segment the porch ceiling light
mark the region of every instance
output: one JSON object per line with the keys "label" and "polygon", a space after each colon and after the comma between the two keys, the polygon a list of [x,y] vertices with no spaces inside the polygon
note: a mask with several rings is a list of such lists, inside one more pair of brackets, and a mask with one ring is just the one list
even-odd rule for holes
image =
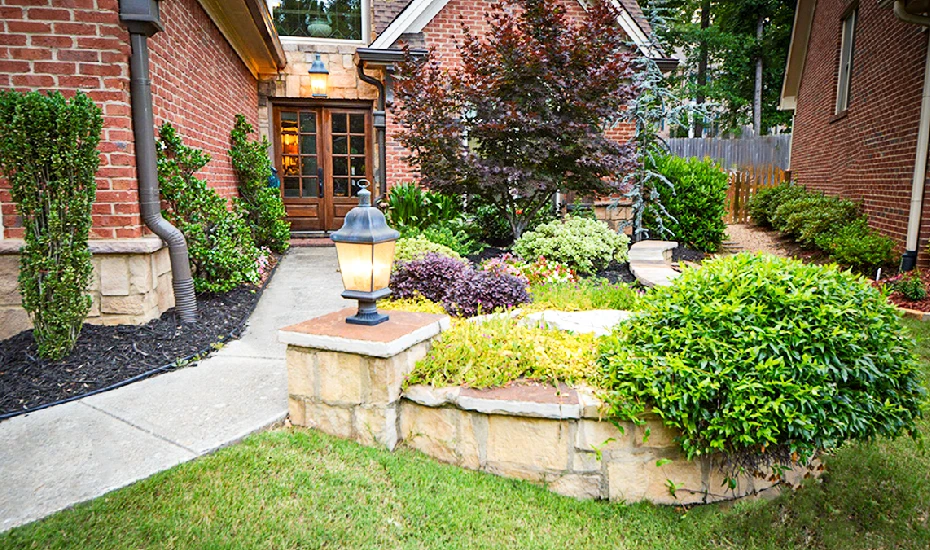
{"label": "porch ceiling light", "polygon": [[328,89],[328,80],[329,72],[321,59],[321,55],[317,52],[309,70],[310,77],[311,93],[313,97],[327,97]]}
{"label": "porch ceiling light", "polygon": [[376,301],[390,294],[389,283],[395,248],[395,241],[399,237],[399,233],[387,225],[384,215],[371,205],[371,194],[366,180],[360,180],[358,193],[359,205],[347,213],[342,228],[330,236],[335,244],[345,290],[341,297],[359,301],[359,309],[355,316],[347,317],[346,322],[351,324],[366,325],[376,325],[388,320],[388,316],[377,312]]}

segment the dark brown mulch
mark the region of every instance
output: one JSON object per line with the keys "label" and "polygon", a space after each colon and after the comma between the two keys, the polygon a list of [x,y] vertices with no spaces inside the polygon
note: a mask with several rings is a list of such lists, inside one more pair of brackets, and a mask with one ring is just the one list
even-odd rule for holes
{"label": "dark brown mulch", "polygon": [[673,248],[672,257],[673,262],[678,262],[685,261],[695,263],[701,263],[707,255],[703,252],[686,246],[680,245],[674,249]]}
{"label": "dark brown mulch", "polygon": [[142,377],[154,369],[168,370],[214,349],[215,345],[239,337],[261,294],[261,289],[256,287],[242,287],[224,294],[198,294],[199,323],[182,325],[173,308],[145,325],[100,326],[85,324],[73,352],[62,361],[44,361],[38,357],[31,329],[0,342],[0,419],[53,403],[81,396]]}
{"label": "dark brown mulch", "polygon": [[636,282],[636,279],[630,270],[628,263],[622,263],[614,261],[607,266],[597,271],[593,276],[600,278],[604,278],[613,284],[622,283],[631,283]]}
{"label": "dark brown mulch", "polygon": [[509,252],[509,249],[491,246],[489,246],[482,250],[480,253],[467,256],[468,260],[477,265],[482,263],[485,261],[499,257]]}

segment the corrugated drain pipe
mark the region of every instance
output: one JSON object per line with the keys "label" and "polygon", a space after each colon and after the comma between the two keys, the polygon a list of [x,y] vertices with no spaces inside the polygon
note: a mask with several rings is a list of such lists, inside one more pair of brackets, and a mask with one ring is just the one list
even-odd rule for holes
{"label": "corrugated drain pipe", "polygon": [[197,309],[186,241],[182,233],[162,217],[157,172],[157,161],[154,134],[153,112],[147,38],[162,29],[158,16],[157,3],[150,1],[154,15],[150,11],[145,20],[136,13],[125,13],[124,6],[128,5],[137,9],[138,3],[122,0],[120,4],[120,17],[129,30],[131,45],[130,72],[130,89],[136,165],[139,187],[140,207],[143,223],[168,244],[171,266],[176,310],[182,322],[191,323],[197,321]]}
{"label": "corrugated drain pipe", "polygon": [[386,94],[385,85],[379,79],[367,75],[364,71],[365,64],[364,60],[359,60],[357,64],[357,72],[360,79],[365,82],[374,85],[378,91],[377,109],[373,113],[373,126],[376,132],[376,137],[379,157],[378,178],[377,184],[379,192],[379,196],[375,198],[375,203],[386,195],[387,190],[386,183]]}
{"label": "corrugated drain pipe", "polygon": [[[930,147],[930,33],[928,33],[928,44],[925,61],[924,77],[915,164],[912,181],[912,189],[907,231],[905,252],[901,261],[901,271],[909,271],[916,268],[922,210],[922,205],[925,187],[928,151]],[[904,0],[895,0],[893,10],[898,19],[904,22],[930,27],[930,17],[914,15],[906,12]]]}

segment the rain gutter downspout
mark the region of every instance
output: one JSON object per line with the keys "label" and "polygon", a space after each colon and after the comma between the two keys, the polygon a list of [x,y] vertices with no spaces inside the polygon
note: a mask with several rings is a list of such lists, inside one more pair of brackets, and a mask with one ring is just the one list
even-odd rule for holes
{"label": "rain gutter downspout", "polygon": [[157,174],[157,161],[154,134],[153,108],[149,67],[148,37],[162,30],[159,14],[157,0],[119,0],[120,19],[126,26],[130,34],[131,49],[130,66],[130,88],[131,110],[135,149],[136,170],[138,179],[141,216],[145,225],[168,244],[176,309],[182,322],[197,322],[197,309],[186,241],[182,233],[162,217],[160,196]]}
{"label": "rain gutter downspout", "polygon": [[378,171],[376,181],[378,191],[378,195],[375,199],[374,204],[378,204],[378,201],[385,197],[387,192],[386,183],[386,94],[385,85],[379,79],[369,76],[364,71],[365,65],[365,61],[360,59],[357,64],[357,71],[359,78],[363,81],[376,87],[378,91],[377,108],[373,113],[373,126],[375,130],[379,159]]}
{"label": "rain gutter downspout", "polygon": [[[913,175],[910,207],[907,230],[905,251],[901,261],[901,271],[912,271],[916,266],[920,227],[923,205],[922,205],[927,175],[927,159],[930,146],[930,33],[928,33],[928,45],[925,60],[924,77],[915,164]],[[904,0],[895,0],[893,8],[894,14],[901,21],[926,27],[930,27],[930,17],[914,15],[906,12]]]}

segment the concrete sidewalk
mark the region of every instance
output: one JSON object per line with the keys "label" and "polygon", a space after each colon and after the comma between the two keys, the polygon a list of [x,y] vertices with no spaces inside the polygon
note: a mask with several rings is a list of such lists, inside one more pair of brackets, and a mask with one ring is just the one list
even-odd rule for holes
{"label": "concrete sidewalk", "polygon": [[199,364],[95,396],[0,422],[0,532],[103,494],[235,442],[284,418],[287,413],[287,385],[284,358],[286,346],[277,342],[276,335],[279,328],[354,304],[339,297],[342,289],[334,248],[294,248],[286,255],[264,293],[242,339],[231,343]]}

